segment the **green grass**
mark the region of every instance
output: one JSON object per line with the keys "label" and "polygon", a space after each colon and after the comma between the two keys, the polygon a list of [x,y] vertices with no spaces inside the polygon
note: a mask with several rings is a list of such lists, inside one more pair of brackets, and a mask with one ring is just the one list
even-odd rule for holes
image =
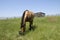
{"label": "green grass", "polygon": [[[34,22],[33,25],[36,26],[35,30],[34,31],[30,31],[26,33],[27,34],[23,36],[19,35],[20,26],[21,20],[20,18],[13,18],[12,20],[12,18],[4,20],[0,20],[0,40],[60,40],[60,16],[49,16],[51,17],[47,16],[49,17],[43,17],[37,18],[39,17],[34,18]],[[26,30],[27,32],[28,30],[29,26],[28,28],[29,24],[30,23],[27,23]]]}

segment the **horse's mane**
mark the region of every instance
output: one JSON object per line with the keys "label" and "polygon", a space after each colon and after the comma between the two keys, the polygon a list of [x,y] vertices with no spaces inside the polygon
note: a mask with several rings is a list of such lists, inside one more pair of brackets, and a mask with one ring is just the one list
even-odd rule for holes
{"label": "horse's mane", "polygon": [[27,11],[29,10],[27,10],[26,9],[23,13],[22,19],[23,17],[24,19],[25,13]]}
{"label": "horse's mane", "polygon": [[22,24],[24,19],[25,13],[26,11],[30,11],[29,10],[25,10],[23,13],[22,20]]}

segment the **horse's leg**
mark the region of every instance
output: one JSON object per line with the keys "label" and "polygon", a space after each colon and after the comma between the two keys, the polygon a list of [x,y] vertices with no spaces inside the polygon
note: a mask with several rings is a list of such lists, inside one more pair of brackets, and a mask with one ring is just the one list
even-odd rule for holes
{"label": "horse's leg", "polygon": [[28,26],[30,26],[29,30],[31,30],[32,29],[33,21],[30,21],[30,25]]}

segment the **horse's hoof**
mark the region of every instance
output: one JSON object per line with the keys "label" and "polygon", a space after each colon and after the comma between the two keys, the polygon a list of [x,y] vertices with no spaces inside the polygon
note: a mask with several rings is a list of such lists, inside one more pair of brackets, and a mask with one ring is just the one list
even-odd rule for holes
{"label": "horse's hoof", "polygon": [[33,28],[35,27],[33,27],[29,28],[30,31],[35,29]]}
{"label": "horse's hoof", "polygon": [[31,28],[28,29],[31,30]]}

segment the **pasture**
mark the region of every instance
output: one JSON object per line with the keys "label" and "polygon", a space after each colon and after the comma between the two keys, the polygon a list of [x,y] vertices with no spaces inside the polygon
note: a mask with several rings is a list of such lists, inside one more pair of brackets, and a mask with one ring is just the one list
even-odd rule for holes
{"label": "pasture", "polygon": [[60,16],[49,16],[45,17],[38,17],[40,18],[36,17],[34,19],[34,23],[32,24],[36,27],[35,30],[28,31],[29,25],[29,23],[25,24],[27,25],[26,28],[26,34],[22,36],[23,35],[19,35],[20,26],[21,20],[20,18],[13,18],[2,20],[0,20],[0,40],[60,40]]}

